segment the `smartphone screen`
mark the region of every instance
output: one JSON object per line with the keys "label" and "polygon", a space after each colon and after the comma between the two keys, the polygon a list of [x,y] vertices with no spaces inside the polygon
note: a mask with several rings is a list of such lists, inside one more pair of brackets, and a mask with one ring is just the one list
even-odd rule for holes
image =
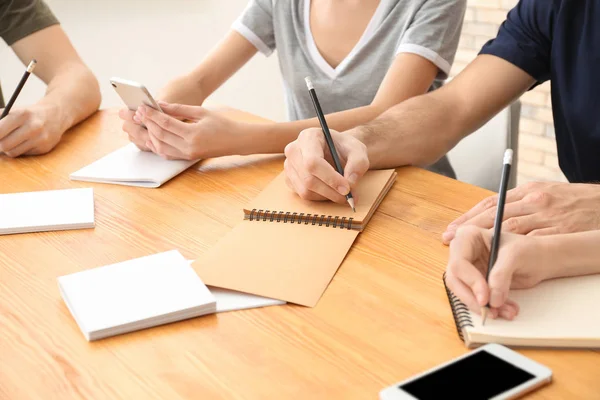
{"label": "smartphone screen", "polygon": [[442,397],[450,399],[487,399],[499,395],[524,383],[535,378],[532,374],[513,365],[497,357],[486,351],[482,350],[432,373],[398,387],[420,400],[438,399]]}

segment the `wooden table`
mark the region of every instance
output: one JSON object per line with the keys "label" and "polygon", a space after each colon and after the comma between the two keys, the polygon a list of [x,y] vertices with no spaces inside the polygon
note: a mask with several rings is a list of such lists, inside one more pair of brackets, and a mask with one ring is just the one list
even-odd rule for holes
{"label": "wooden table", "polygon": [[[449,250],[440,243],[440,236],[448,222],[488,195],[487,191],[414,168],[399,168],[397,182],[363,233],[359,237],[316,308],[290,305],[212,315],[91,343],[86,342],[58,293],[57,276],[177,248],[188,258],[198,257],[242,220],[242,209],[282,168],[282,156],[229,157],[205,161],[156,190],[68,181],[69,174],[127,142],[115,111],[102,111],[67,134],[59,147],[50,155],[12,160],[0,156],[1,193],[93,186],[95,192],[96,229],[17,235],[0,237],[0,399],[215,399],[219,398],[374,399],[382,388],[468,351],[457,337],[441,278]],[[531,398],[548,399],[600,398],[600,353],[580,350],[528,350],[522,352],[554,370],[555,383],[535,393]],[[257,118],[233,111],[232,117],[252,120]]]}

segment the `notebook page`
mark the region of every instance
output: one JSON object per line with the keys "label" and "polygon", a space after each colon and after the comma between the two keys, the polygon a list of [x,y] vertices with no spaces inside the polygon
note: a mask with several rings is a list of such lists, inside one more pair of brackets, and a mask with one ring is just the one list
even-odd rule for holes
{"label": "notebook page", "polygon": [[134,144],[130,143],[70,175],[70,180],[81,180],[85,181],[131,185],[132,186],[157,187],[185,170],[198,161],[166,160],[156,154],[139,150]]}
{"label": "notebook page", "polygon": [[368,171],[352,191],[353,195],[356,199],[356,213],[346,204],[341,205],[331,202],[319,202],[303,200],[288,188],[285,182],[285,173],[283,172],[274,179],[243,211],[248,215],[253,209],[260,210],[280,211],[343,217],[352,218],[357,222],[367,221],[374,208],[378,204],[378,200],[386,194],[389,189],[388,184],[390,180],[395,179],[395,170],[378,170]]}
{"label": "notebook page", "polygon": [[89,188],[44,191],[4,194],[0,195],[0,234],[7,234],[68,229],[89,228],[94,227],[94,204],[93,189]]}
{"label": "notebook page", "polygon": [[243,221],[192,265],[206,285],[248,293],[311,307],[315,306],[339,267],[359,232],[352,230],[304,225],[250,221]]}
{"label": "notebook page", "polygon": [[474,327],[466,329],[474,339],[492,336],[497,337],[524,339],[596,339],[600,346],[600,313],[596,312],[600,302],[600,275],[592,275],[577,277],[556,279],[543,282],[534,288],[521,290],[511,290],[509,298],[517,302],[521,308],[519,314],[512,322],[501,319],[492,320],[488,318],[484,327],[481,324],[481,317],[471,312]]}

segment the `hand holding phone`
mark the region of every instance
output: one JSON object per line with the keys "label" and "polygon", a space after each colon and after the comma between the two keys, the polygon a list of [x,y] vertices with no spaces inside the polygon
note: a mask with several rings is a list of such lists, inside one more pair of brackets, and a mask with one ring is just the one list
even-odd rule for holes
{"label": "hand holding phone", "polygon": [[412,378],[389,387],[380,392],[380,400],[425,400],[445,398],[450,399],[486,399],[501,400],[514,399],[551,382],[552,376],[551,370],[503,346],[495,344],[489,344],[456,359],[418,375]]}
{"label": "hand holding phone", "polygon": [[145,105],[162,112],[162,110],[157,102],[143,85],[137,82],[114,77],[110,79],[111,84],[126,106],[128,110],[121,110],[119,113],[120,118],[124,120],[123,130],[128,133],[129,140],[137,146],[141,150],[146,151],[150,151],[146,144],[150,140],[145,126],[140,121],[136,121],[134,117],[136,111],[140,106]]}

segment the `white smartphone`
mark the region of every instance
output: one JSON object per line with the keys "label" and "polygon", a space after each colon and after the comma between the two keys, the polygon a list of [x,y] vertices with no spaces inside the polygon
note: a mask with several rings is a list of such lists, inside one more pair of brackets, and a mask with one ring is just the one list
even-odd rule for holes
{"label": "white smartphone", "polygon": [[550,383],[552,379],[552,371],[546,367],[506,347],[495,344],[488,344],[449,362],[418,375],[412,378],[389,387],[380,392],[380,400],[424,400],[445,398],[450,399],[491,399],[496,400],[515,399],[546,384]]}
{"label": "white smartphone", "polygon": [[135,111],[140,105],[145,105],[162,112],[162,110],[158,104],[151,95],[144,85],[137,82],[114,77],[110,79],[110,83],[129,109]]}

